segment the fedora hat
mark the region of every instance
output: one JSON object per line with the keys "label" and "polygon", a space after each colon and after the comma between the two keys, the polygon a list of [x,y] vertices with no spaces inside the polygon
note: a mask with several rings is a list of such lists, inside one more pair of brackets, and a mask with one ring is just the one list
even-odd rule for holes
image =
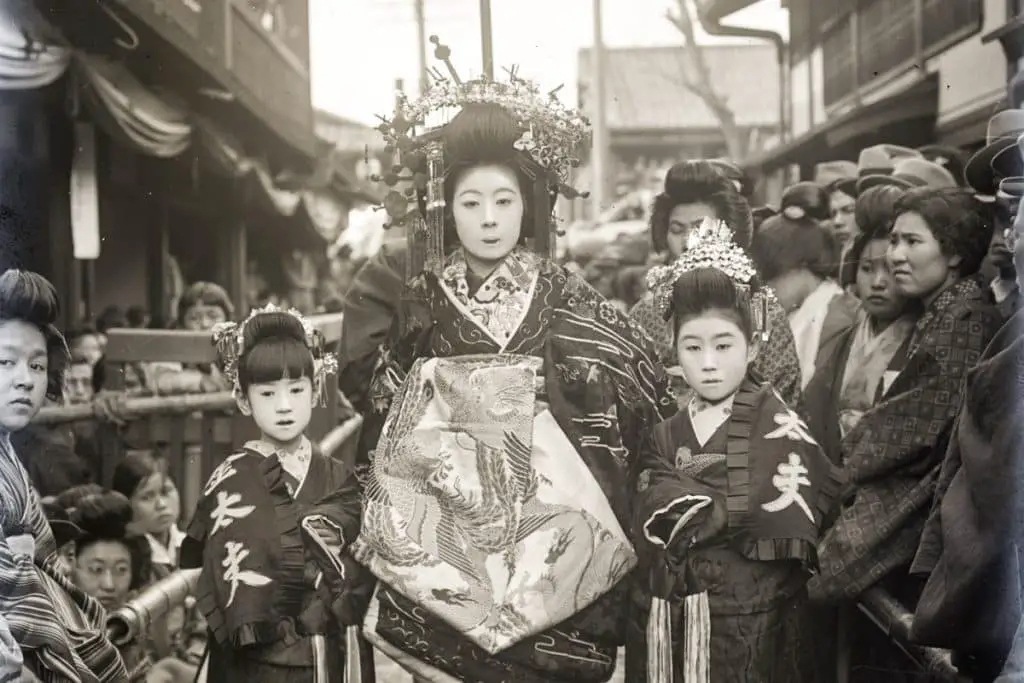
{"label": "fedora hat", "polygon": [[845,160],[822,162],[815,165],[813,182],[823,187],[829,188],[835,183],[845,180],[853,179],[857,177],[857,164],[851,161]]}
{"label": "fedora hat", "polygon": [[863,177],[858,180],[857,187],[858,193],[863,192],[871,187],[882,185],[891,185],[907,189],[918,187],[927,187],[936,189],[957,187],[957,182],[953,175],[941,165],[922,158],[904,158],[896,161],[892,173],[888,175],[877,174]]}
{"label": "fedora hat", "polygon": [[992,171],[995,176],[994,180],[997,184],[1000,179],[1010,177],[1018,177],[1024,174],[1024,139],[1024,133],[1017,138],[1016,145],[1009,146],[997,153],[992,159],[990,166]]}
{"label": "fedora hat", "polygon": [[947,170],[953,177],[959,186],[963,182],[963,174],[965,161],[965,157],[959,149],[953,147],[941,145],[928,145],[917,148],[924,158],[941,166]]}
{"label": "fedora hat", "polygon": [[854,198],[858,195],[858,180],[867,176],[882,175],[892,175],[895,160],[905,158],[923,158],[917,150],[893,144],[879,144],[862,149],[859,155],[857,166],[857,177],[848,180],[838,181],[834,187]]}
{"label": "fedora hat", "polygon": [[[991,196],[996,194],[1000,176],[1021,175],[1014,172],[1012,156],[1000,154],[1016,146],[1017,138],[1024,133],[1024,109],[1008,109],[996,114],[989,119],[986,135],[986,145],[967,160],[964,171],[964,179],[968,185],[978,193]],[[1007,168],[992,165],[998,156],[1002,164],[1012,164]]]}

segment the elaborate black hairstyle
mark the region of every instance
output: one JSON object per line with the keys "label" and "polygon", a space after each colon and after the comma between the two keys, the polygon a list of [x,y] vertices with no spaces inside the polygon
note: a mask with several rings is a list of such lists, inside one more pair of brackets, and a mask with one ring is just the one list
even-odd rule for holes
{"label": "elaborate black hairstyle", "polygon": [[667,238],[669,218],[673,209],[680,204],[705,203],[715,208],[719,219],[724,220],[732,231],[737,244],[745,250],[750,244],[753,231],[753,222],[750,205],[736,187],[733,181],[724,175],[712,163],[703,160],[679,162],[669,170],[664,181],[664,191],[655,198],[650,221],[652,242],[655,251],[664,252],[668,250]]}
{"label": "elaborate black hairstyle", "polygon": [[760,275],[766,282],[791,271],[804,268],[820,278],[833,277],[837,271],[839,257],[835,239],[830,229],[809,217],[794,219],[782,214],[766,219],[755,235],[750,248],[750,254]]}
{"label": "elaborate black hairstyle", "polygon": [[245,323],[243,331],[243,345],[244,351],[238,360],[238,379],[241,390],[246,393],[250,385],[278,381],[285,378],[297,379],[305,376],[314,381],[314,351],[308,347],[302,322],[290,313],[281,311],[261,313],[252,317]]}
{"label": "elaborate black hairstyle", "polygon": [[[443,127],[425,135],[423,139],[433,139],[443,143],[445,168],[444,197],[446,204],[444,245],[447,252],[458,244],[451,209],[455,187],[460,177],[473,168],[486,165],[498,165],[510,168],[516,174],[524,204],[523,224],[520,238],[521,242],[548,236],[551,215],[557,196],[557,188],[551,187],[543,170],[529,154],[514,147],[523,133],[513,116],[498,104],[468,104]],[[426,191],[422,190],[416,193],[421,213],[426,214]],[[421,173],[425,171],[426,158],[416,165]]]}
{"label": "elaborate black hairstyle", "polygon": [[748,287],[740,287],[724,272],[716,268],[707,267],[691,270],[680,275],[673,285],[670,313],[673,320],[674,334],[676,339],[683,324],[687,321],[711,311],[720,311],[725,313],[735,322],[749,343],[753,338],[756,326],[753,311],[753,295],[761,290],[762,286],[758,276],[754,275]]}
{"label": "elaborate black hairstyle", "polygon": [[86,548],[94,543],[106,541],[122,543],[129,549],[132,565],[132,579],[130,587],[134,590],[144,587],[151,580],[152,564],[151,549],[147,538],[129,535],[128,526],[132,520],[132,508],[128,498],[118,492],[91,488],[87,491],[77,492],[75,496],[58,497],[58,504],[72,503],[70,507],[65,507],[68,517],[81,530],[81,534],[75,541],[76,551],[79,555]]}
{"label": "elaborate black hairstyle", "polygon": [[45,339],[48,355],[47,398],[53,401],[61,401],[63,394],[65,374],[70,359],[65,339],[56,326],[60,313],[59,301],[55,288],[45,277],[33,272],[12,269],[0,274],[0,321],[18,320],[37,327]]}
{"label": "elaborate black hairstyle", "polygon": [[825,188],[808,180],[790,185],[783,193],[780,212],[791,218],[799,219],[805,216],[820,221],[828,220],[831,216],[830,211],[830,199],[829,194]]}

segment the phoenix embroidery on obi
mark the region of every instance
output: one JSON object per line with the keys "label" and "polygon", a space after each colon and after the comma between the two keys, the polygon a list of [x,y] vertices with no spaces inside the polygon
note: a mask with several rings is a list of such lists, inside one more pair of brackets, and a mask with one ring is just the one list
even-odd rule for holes
{"label": "phoenix embroidery on obi", "polygon": [[392,588],[449,622],[461,633],[492,654],[566,620],[608,591],[635,566],[635,554],[595,479],[547,409],[535,414],[535,379],[540,359],[501,354],[418,360],[410,372],[402,399],[393,405],[377,449],[366,492],[362,530],[354,546],[355,557]]}

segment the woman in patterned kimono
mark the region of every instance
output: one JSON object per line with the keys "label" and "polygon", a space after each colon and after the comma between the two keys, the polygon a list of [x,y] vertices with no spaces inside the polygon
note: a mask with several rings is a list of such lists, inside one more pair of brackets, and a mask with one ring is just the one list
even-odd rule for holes
{"label": "woman in patterned kimono", "polygon": [[43,277],[32,273],[10,270],[0,275],[0,501],[0,587],[0,681],[43,681],[59,683],[123,683],[128,677],[122,658],[105,633],[105,614],[102,606],[79,589],[64,575],[53,535],[36,492],[10,444],[10,433],[25,428],[47,399],[60,401],[68,352],[62,336],[55,326],[60,311],[54,287]]}
{"label": "woman in patterned kimono", "polygon": [[879,583],[912,609],[922,585],[907,574],[916,553],[926,575],[934,563],[934,539],[923,533],[933,500],[941,500],[946,485],[939,473],[954,418],[961,405],[964,379],[1000,326],[1001,318],[975,278],[990,243],[992,228],[974,197],[967,190],[919,188],[907,191],[897,202],[887,255],[898,293],[924,309],[902,347],[892,358],[882,375],[881,400],[862,414],[854,427],[842,437],[840,451],[853,493],[820,544],[821,571],[810,583],[811,596],[832,601],[855,598],[864,590]]}
{"label": "woman in patterned kimono", "polygon": [[[363,527],[353,553],[381,579],[363,628],[369,641],[423,681],[596,682],[610,679],[624,634],[624,580],[636,560],[625,530],[630,507],[628,481],[641,431],[673,406],[645,335],[589,286],[542,255],[552,242],[550,206],[573,162],[572,148],[586,138],[585,121],[514,74],[510,83],[443,81],[433,87],[424,102],[404,103],[386,135],[420,179],[423,226],[410,226],[412,275],[378,364],[367,405],[361,452],[366,468]],[[413,139],[404,134],[427,113],[445,108],[459,112],[441,128]],[[405,210],[401,197],[388,203],[393,214]]]}
{"label": "woman in patterned kimono", "polygon": [[373,680],[372,658],[361,656],[358,627],[371,585],[365,572],[342,551],[358,534],[360,512],[357,486],[351,469],[319,453],[304,434],[314,405],[333,369],[333,357],[323,352],[320,334],[296,313],[269,308],[256,311],[242,324],[226,323],[213,330],[227,377],[233,382],[240,411],[251,416],[262,434],[224,461],[209,478],[182,546],[181,563],[184,568],[202,568],[196,600],[210,630],[206,660],[199,677],[208,681],[244,681],[248,683],[354,683]]}
{"label": "woman in patterned kimono", "polygon": [[770,386],[748,371],[763,338],[769,291],[762,288],[750,260],[732,240],[726,224],[708,221],[694,233],[695,243],[673,265],[652,270],[656,304],[675,325],[677,363],[694,394],[681,412],[654,427],[647,446],[641,450],[634,508],[633,531],[641,561],[628,640],[626,680],[665,683],[815,683],[829,679],[827,663],[810,627],[814,616],[804,587],[816,563],[815,545],[840,486],[839,475],[801,421]]}
{"label": "woman in patterned kimono", "polygon": [[[654,250],[670,261],[676,259],[686,250],[689,235],[706,218],[725,221],[732,231],[739,246],[748,250],[753,236],[753,220],[749,204],[729,177],[723,175],[720,164],[699,160],[678,163],[666,175],[663,192],[656,197],[651,215],[651,234]],[[765,380],[772,383],[785,401],[799,411],[801,404],[800,364],[785,310],[774,298],[769,305],[770,336],[754,363],[753,369]],[[662,319],[656,308],[653,295],[649,292],[630,312],[630,317],[643,326],[655,343],[660,360],[669,368],[676,364],[672,324]],[[675,376],[674,386],[684,402],[688,393]]]}

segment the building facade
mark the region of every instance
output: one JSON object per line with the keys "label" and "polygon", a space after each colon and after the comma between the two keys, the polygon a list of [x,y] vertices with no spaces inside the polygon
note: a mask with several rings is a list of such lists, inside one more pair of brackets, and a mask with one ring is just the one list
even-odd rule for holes
{"label": "building facade", "polygon": [[[855,161],[861,148],[883,142],[913,147],[940,143],[969,152],[983,144],[988,119],[1007,104],[1007,78],[1021,56],[1010,59],[992,34],[1019,17],[1021,0],[783,0],[790,16],[789,77],[786,90],[789,103],[786,141],[746,161],[747,168],[764,180],[766,199],[775,199],[784,185],[798,179],[812,179],[815,163],[844,159]],[[702,12],[711,14],[755,4],[738,0],[701,0]]]}

